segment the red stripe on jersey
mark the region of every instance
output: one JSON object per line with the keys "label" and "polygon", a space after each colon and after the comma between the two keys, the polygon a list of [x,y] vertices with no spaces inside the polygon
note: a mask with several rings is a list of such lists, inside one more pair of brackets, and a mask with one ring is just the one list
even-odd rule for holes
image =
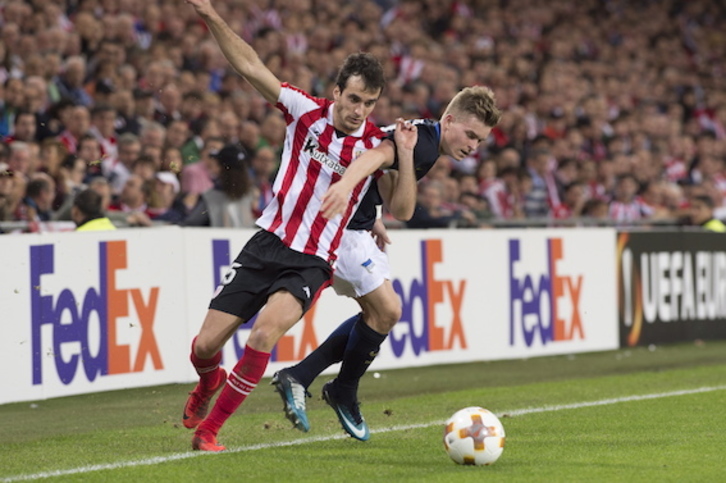
{"label": "red stripe on jersey", "polygon": [[[334,236],[330,245],[330,251],[333,255],[331,260],[337,259],[337,251],[344,232],[353,214],[357,209],[364,193],[363,189],[367,186],[367,179],[363,179],[353,190],[351,196],[351,200],[346,211],[343,215],[343,221],[340,223],[338,232]],[[348,145],[347,142],[344,148],[344,152],[347,156],[344,158],[353,161],[355,153],[352,152],[355,147],[355,142]],[[367,149],[374,147],[373,138],[366,137],[363,139],[364,147]],[[366,134],[373,133],[379,140],[384,134],[376,128],[377,134],[373,131],[366,129]],[[369,123],[370,127],[373,124]]]}
{"label": "red stripe on jersey", "polygon": [[[318,211],[311,226],[309,235],[304,248],[304,253],[316,254],[321,235],[328,221]],[[320,146],[320,151],[328,154],[330,145],[335,135],[335,128],[329,124],[326,129],[319,138]],[[331,183],[340,178],[338,174],[333,172],[331,175]],[[346,158],[342,151],[339,157],[339,163],[343,163]],[[314,186],[306,185],[306,192],[308,188],[311,194],[314,190]],[[351,137],[346,137],[344,142],[348,142]],[[320,163],[310,163],[316,165],[321,168]]]}
{"label": "red stripe on jersey", "polygon": [[[319,211],[316,216],[311,228],[310,234],[306,243],[305,250],[306,253],[315,253],[317,247],[321,236],[328,222]],[[361,139],[353,136],[346,136],[343,142],[343,146],[340,153],[340,163],[347,167],[353,160],[354,153],[353,153],[356,143]],[[349,217],[344,216],[338,227],[331,244],[329,251],[332,255],[328,261],[332,261],[337,258],[334,254],[336,253],[339,241],[342,234],[349,221]],[[333,173],[331,184],[337,181],[341,176],[337,173]]]}
{"label": "red stripe on jersey", "polygon": [[[306,182],[298,196],[291,218],[285,228],[285,237],[292,241],[300,225],[303,221],[303,216],[314,193],[316,183],[322,170],[322,165],[319,161],[311,160],[307,168],[306,178]],[[327,124],[325,129],[317,140],[318,145],[316,150],[327,154],[334,134],[334,129],[332,125]],[[316,250],[308,251],[307,248],[302,252],[312,254],[316,254]]]}
{"label": "red stripe on jersey", "polygon": [[[295,178],[297,171],[300,167],[300,155],[309,131],[310,125],[320,118],[320,110],[315,110],[306,114],[299,119],[295,129],[294,137],[291,149],[291,159],[286,165],[283,180],[279,191],[277,197],[279,201],[278,208],[273,221],[268,231],[275,232],[283,222],[283,215],[282,211],[285,199]],[[288,246],[290,245],[290,240],[281,240]]]}

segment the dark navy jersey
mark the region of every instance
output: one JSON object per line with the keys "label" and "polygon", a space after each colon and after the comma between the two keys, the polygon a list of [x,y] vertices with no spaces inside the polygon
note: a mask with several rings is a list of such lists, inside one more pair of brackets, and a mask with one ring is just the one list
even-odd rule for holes
{"label": "dark navy jersey", "polygon": [[[426,119],[411,120],[417,126],[418,134],[417,144],[414,149],[413,157],[415,174],[417,181],[424,177],[433,166],[439,157],[440,125],[438,121]],[[376,217],[376,206],[381,205],[383,201],[377,187],[377,183],[373,182],[363,199],[358,209],[346,228],[356,230],[372,230]],[[394,131],[395,125],[381,129],[389,134],[386,138],[394,143],[394,149],[395,157],[394,162],[389,169],[398,169],[399,160],[395,146]]]}

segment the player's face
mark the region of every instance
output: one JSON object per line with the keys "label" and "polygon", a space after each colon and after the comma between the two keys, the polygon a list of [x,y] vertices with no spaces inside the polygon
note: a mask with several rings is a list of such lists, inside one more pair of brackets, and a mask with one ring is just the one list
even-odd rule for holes
{"label": "player's face", "polygon": [[348,79],[346,87],[341,91],[337,85],[333,91],[335,103],[334,106],[334,126],[339,130],[347,134],[352,133],[358,129],[373,110],[381,93],[380,89],[374,90],[366,90],[365,85],[360,76],[353,76]]}
{"label": "player's face", "polygon": [[453,114],[447,114],[442,121],[442,129],[441,154],[449,155],[458,161],[474,153],[480,144],[488,137],[491,131],[491,127],[487,126],[472,115],[455,117]]}

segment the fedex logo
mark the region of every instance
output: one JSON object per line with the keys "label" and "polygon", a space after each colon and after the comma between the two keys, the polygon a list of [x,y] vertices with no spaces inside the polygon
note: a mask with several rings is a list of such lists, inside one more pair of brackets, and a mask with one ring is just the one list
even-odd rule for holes
{"label": "fedex logo", "polygon": [[515,239],[509,240],[510,327],[510,345],[514,346],[520,334],[528,348],[533,345],[537,334],[543,346],[551,342],[571,340],[577,336],[581,339],[585,338],[579,305],[583,279],[582,275],[567,276],[561,273],[560,264],[564,259],[562,238],[552,238],[547,240],[545,247],[546,268],[542,274],[527,273],[530,266],[524,263],[520,249],[520,241]]}
{"label": "fedex logo", "polygon": [[[314,304],[304,316],[302,322],[302,334],[298,336],[286,334],[279,340],[272,352],[270,361],[301,361],[306,354],[319,347],[313,322],[317,304]],[[214,275],[214,284],[217,288],[226,277],[234,276],[234,270],[230,268],[232,260],[229,240],[212,240],[212,255]],[[244,351],[244,345],[240,344],[235,336],[231,339],[236,357],[241,358]],[[252,328],[257,316],[255,316],[240,327],[237,331],[247,331]]]}
{"label": "fedex logo", "polygon": [[[58,377],[66,386],[74,380],[79,364],[83,367],[87,380],[92,382],[98,376],[144,371],[149,358],[155,370],[162,370],[164,366],[153,330],[160,287],[152,287],[146,295],[138,288],[121,289],[117,287],[116,278],[118,272],[127,268],[126,241],[99,242],[98,264],[99,278],[97,287],[89,287],[84,294],[73,293],[68,287],[55,294],[43,295],[42,285],[51,277],[67,277],[71,274],[55,274],[55,251],[53,245],[30,246],[30,276],[33,385],[42,384],[44,377],[41,357],[42,331],[44,326],[52,327],[53,359]],[[133,358],[130,345],[120,343],[118,339],[120,324],[119,319],[131,316],[131,308],[134,309],[141,332]]]}
{"label": "fedex logo", "polygon": [[[434,351],[451,350],[457,342],[462,349],[467,349],[467,343],[461,313],[466,287],[466,280],[439,280],[434,277],[435,265],[443,262],[442,247],[442,240],[423,240],[421,244],[421,278],[412,280],[407,292],[400,280],[396,279],[393,283],[394,288],[402,300],[402,316],[394,331],[390,333],[389,338],[395,356],[400,357],[408,344],[417,356],[423,351]],[[419,304],[424,320],[416,322],[413,311]],[[436,309],[448,309],[451,315],[438,318]]]}

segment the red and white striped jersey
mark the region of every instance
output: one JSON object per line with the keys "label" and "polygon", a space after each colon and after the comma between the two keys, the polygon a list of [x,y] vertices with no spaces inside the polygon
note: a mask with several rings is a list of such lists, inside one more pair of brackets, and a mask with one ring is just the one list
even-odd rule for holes
{"label": "red and white striped jersey", "polygon": [[619,222],[626,222],[635,221],[651,217],[654,212],[653,208],[646,204],[640,197],[637,197],[630,202],[623,202],[614,200],[609,203],[609,218]]}
{"label": "red and white striped jersey", "polygon": [[349,135],[339,135],[333,125],[333,101],[311,96],[283,82],[277,106],[284,113],[287,129],[280,166],[273,185],[274,196],[257,221],[258,226],[278,236],[285,245],[296,251],[318,256],[331,263],[335,260],[337,251],[343,231],[360,203],[371,182],[371,177],[367,178],[354,188],[346,213],[327,221],[320,212],[323,197],[330,185],[341,177],[348,165],[362,153],[378,145],[385,133],[366,120],[357,131]]}

